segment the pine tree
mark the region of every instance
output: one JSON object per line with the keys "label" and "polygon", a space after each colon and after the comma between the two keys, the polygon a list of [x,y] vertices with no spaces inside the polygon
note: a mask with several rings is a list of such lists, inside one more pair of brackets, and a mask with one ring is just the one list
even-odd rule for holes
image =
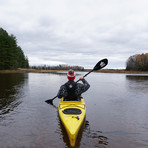
{"label": "pine tree", "polygon": [[4,29],[0,28],[0,70],[5,69],[12,69],[23,68],[27,68],[29,67],[29,63],[28,58],[25,57],[24,53],[21,48],[21,47],[17,45],[17,41],[15,36],[13,35],[9,35]]}

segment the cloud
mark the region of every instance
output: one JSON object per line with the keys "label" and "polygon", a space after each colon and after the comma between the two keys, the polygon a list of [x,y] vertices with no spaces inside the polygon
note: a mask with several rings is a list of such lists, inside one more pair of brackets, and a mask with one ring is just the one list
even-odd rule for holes
{"label": "cloud", "polygon": [[18,43],[22,48],[24,52],[28,57],[31,64],[49,64],[49,65],[65,63],[71,65],[78,65],[90,68],[94,66],[97,62],[103,58],[109,58],[109,63],[108,68],[125,68],[125,63],[129,56],[139,53],[139,54],[147,52],[148,42],[148,12],[147,8],[148,2],[145,0],[124,0],[126,1],[110,0],[105,1],[99,0],[61,0],[37,0],[39,1],[31,0],[8,0],[6,1],[0,1],[0,26],[11,34],[15,35],[18,41]]}

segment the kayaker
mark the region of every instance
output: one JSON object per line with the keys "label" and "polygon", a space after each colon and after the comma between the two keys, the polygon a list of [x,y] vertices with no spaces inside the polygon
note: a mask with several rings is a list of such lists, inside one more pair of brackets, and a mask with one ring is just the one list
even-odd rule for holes
{"label": "kayaker", "polygon": [[76,76],[75,77],[75,73],[74,70],[70,69],[67,74],[68,82],[67,82],[63,85],[61,86],[59,91],[57,95],[59,97],[57,98],[62,98],[63,96],[65,102],[66,101],[80,101],[81,99],[81,94],[88,90],[90,86],[88,82],[82,77],[79,78],[79,81],[80,79],[83,83],[84,84],[80,83],[77,83],[74,81]]}

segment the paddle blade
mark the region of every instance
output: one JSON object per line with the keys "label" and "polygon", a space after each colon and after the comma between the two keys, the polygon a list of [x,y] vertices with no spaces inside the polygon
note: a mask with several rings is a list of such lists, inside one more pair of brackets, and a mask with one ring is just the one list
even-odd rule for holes
{"label": "paddle blade", "polygon": [[44,101],[49,104],[53,104],[53,99],[49,100],[51,99]]}
{"label": "paddle blade", "polygon": [[96,66],[92,69],[94,70],[98,70],[104,68],[108,63],[108,59],[104,59],[100,61],[95,65]]}
{"label": "paddle blade", "polygon": [[59,96],[55,96],[54,98],[46,100],[45,102],[49,104],[52,104],[53,106],[53,100]]}

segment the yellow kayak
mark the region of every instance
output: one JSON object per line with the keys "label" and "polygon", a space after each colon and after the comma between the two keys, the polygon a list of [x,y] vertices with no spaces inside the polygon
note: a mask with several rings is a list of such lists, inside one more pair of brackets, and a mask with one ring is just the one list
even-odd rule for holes
{"label": "yellow kayak", "polygon": [[59,105],[58,110],[60,118],[66,130],[70,141],[71,147],[74,147],[76,142],[77,136],[84,120],[85,119],[86,111],[85,102],[83,98],[82,97],[81,101],[63,101],[63,99],[61,99],[60,103],[59,101]]}

